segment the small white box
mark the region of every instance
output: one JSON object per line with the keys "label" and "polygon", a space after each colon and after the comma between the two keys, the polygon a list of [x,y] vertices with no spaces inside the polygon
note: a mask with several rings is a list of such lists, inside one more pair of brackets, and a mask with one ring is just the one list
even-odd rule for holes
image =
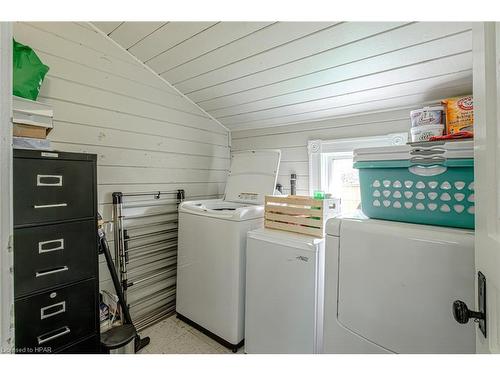
{"label": "small white box", "polygon": [[13,96],[13,123],[22,124],[47,128],[47,134],[53,127],[53,110],[51,106],[43,103],[15,96]]}
{"label": "small white box", "polygon": [[13,137],[13,148],[18,149],[26,149],[47,150],[51,150],[51,144],[50,140],[46,139],[31,138],[23,137]]}

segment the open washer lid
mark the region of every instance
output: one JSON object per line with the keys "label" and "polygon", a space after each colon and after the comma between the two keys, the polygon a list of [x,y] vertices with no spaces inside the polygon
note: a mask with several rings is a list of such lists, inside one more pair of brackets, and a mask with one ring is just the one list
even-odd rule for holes
{"label": "open washer lid", "polygon": [[225,189],[224,201],[253,204],[264,204],[264,199],[266,195],[272,195],[275,188],[280,161],[281,154],[281,150],[250,150],[231,153],[231,165]]}
{"label": "open washer lid", "polygon": [[179,206],[179,212],[215,218],[224,220],[241,221],[250,220],[264,217],[264,207],[261,205],[252,205],[227,201],[220,199],[210,199],[212,200],[190,201],[184,201]]}

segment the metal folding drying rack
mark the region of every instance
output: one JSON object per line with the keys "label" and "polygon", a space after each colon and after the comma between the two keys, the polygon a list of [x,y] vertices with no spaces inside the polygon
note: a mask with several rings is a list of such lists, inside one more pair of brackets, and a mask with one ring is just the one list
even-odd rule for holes
{"label": "metal folding drying rack", "polygon": [[[119,275],[126,302],[129,306],[136,329],[141,330],[161,320],[175,312],[177,253],[178,206],[185,198],[183,189],[174,191],[164,191],[131,193],[113,192],[113,212],[115,255],[115,266]],[[125,202],[127,197],[135,197],[141,200],[133,202]],[[140,214],[127,214],[127,211],[141,211]]]}

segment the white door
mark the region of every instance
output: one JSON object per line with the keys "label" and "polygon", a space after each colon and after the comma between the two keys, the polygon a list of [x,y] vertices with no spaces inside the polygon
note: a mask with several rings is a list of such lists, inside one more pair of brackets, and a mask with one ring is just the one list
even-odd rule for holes
{"label": "white door", "polygon": [[[475,134],[475,170],[476,222],[475,250],[476,274],[476,302],[477,298],[477,273],[481,272],[486,277],[486,338],[477,326],[476,331],[476,349],[478,353],[500,353],[500,130],[500,120],[498,108],[498,101],[500,97],[499,71],[500,55],[500,23],[478,23],[474,25],[473,56],[473,63]],[[472,309],[477,310],[480,308],[477,303]]]}

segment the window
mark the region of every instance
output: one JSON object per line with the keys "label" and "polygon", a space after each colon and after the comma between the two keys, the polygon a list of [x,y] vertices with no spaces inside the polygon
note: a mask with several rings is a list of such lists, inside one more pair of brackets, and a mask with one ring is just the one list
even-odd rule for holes
{"label": "window", "polygon": [[329,194],[339,202],[340,214],[347,215],[353,213],[358,209],[360,202],[360,190],[358,169],[353,168],[353,160],[352,153],[328,153],[326,156],[326,165],[328,177],[324,191]]}
{"label": "window", "polygon": [[310,141],[308,145],[309,155],[309,187],[311,196],[316,191],[320,190],[330,194],[336,200],[337,206],[337,212],[343,215],[349,215],[355,212],[360,206],[360,187],[358,170],[353,167],[353,151],[355,148],[374,147],[378,147],[403,144],[407,142],[408,133],[397,133],[382,136],[366,137],[326,141],[320,140]]}

